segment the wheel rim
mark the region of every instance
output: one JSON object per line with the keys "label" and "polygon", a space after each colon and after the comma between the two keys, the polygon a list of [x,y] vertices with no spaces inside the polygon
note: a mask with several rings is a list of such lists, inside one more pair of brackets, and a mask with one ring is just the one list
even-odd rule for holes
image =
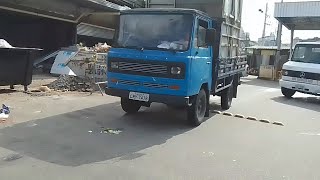
{"label": "wheel rim", "polygon": [[202,96],[202,97],[198,99],[197,106],[197,116],[199,120],[202,120],[203,116],[204,117],[206,109],[206,101],[205,96]]}

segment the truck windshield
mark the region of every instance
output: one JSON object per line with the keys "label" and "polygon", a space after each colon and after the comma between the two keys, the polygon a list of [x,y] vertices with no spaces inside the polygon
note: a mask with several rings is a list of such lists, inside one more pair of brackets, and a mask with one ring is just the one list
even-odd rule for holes
{"label": "truck windshield", "polygon": [[292,61],[298,62],[309,63],[320,64],[320,43],[319,45],[315,44],[306,44],[304,45],[297,45],[295,48],[293,56]]}
{"label": "truck windshield", "polygon": [[192,15],[164,14],[132,14],[128,15],[121,15],[120,20],[120,26],[116,41],[116,46],[125,48],[144,49],[160,49],[167,50],[186,51],[189,47],[191,37],[191,33],[192,29],[193,19]]}

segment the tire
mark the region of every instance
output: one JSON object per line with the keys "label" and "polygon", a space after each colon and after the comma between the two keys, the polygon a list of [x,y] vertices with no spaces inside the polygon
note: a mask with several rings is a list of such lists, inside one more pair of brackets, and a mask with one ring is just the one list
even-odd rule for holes
{"label": "tire", "polygon": [[281,86],[281,91],[283,95],[287,98],[292,98],[292,97],[296,92],[296,91],[282,87]]}
{"label": "tire", "polygon": [[202,89],[196,97],[194,102],[191,107],[188,107],[188,119],[192,126],[198,126],[204,122],[205,118],[205,116],[207,108],[207,103],[208,105],[207,99],[207,95],[204,89]]}
{"label": "tire", "polygon": [[223,91],[221,97],[221,106],[222,110],[226,110],[230,109],[232,103],[233,95],[233,85],[231,85],[231,86]]}
{"label": "tire", "polygon": [[128,98],[121,98],[121,106],[124,112],[125,111],[127,113],[131,114],[136,113],[140,110],[141,106],[141,104],[139,102],[127,99]]}

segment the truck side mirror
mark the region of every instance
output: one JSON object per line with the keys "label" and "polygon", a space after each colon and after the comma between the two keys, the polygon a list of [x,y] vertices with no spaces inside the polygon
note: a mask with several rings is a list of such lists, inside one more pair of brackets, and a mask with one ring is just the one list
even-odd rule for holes
{"label": "truck side mirror", "polygon": [[215,41],[216,31],[215,29],[207,29],[206,32],[206,45],[211,46],[213,46]]}

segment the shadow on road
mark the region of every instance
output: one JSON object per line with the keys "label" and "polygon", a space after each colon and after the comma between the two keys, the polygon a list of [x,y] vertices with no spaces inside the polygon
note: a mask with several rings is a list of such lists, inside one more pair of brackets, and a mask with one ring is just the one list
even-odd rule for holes
{"label": "shadow on road", "polygon": [[241,83],[245,85],[257,86],[269,88],[279,88],[279,83],[275,81],[269,80],[257,79],[259,78],[252,76],[247,77],[241,78]]}
{"label": "shadow on road", "polygon": [[281,103],[286,105],[295,106],[297,107],[306,109],[318,112],[320,112],[319,106],[317,105],[320,105],[320,98],[318,97],[313,96],[311,97],[295,97],[291,99],[286,98],[282,96],[278,96],[280,97],[276,97],[272,98],[272,100],[278,103]]}
{"label": "shadow on road", "polygon": [[220,104],[216,102],[210,101],[210,105],[209,103],[210,106],[210,110],[212,111],[214,110],[225,111],[221,109],[221,104]]}
{"label": "shadow on road", "polygon": [[[46,118],[20,124],[0,130],[0,146],[24,155],[44,161],[64,166],[76,166],[103,161],[119,157],[123,160],[137,158],[143,156],[139,151],[153,146],[162,144],[173,137],[192,130],[186,120],[186,114],[182,111],[167,108],[166,106],[157,104],[134,115],[125,115],[122,111],[119,103],[113,103],[90,108]],[[100,132],[107,128],[119,128],[124,131],[119,134],[105,134]]]}
{"label": "shadow on road", "polygon": [[[7,89],[0,89],[0,94],[7,94],[19,92],[17,90]],[[9,87],[8,86],[8,88],[9,88]]]}

